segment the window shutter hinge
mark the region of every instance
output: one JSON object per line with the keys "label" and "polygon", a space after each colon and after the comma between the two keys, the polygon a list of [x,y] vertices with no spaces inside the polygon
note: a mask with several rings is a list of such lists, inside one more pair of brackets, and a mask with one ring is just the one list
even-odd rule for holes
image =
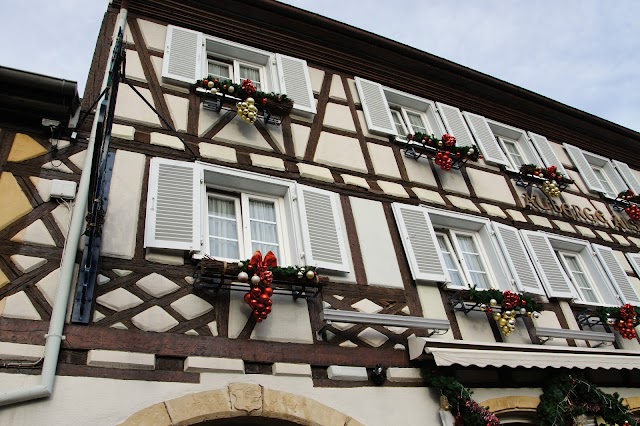
{"label": "window shutter hinge", "polygon": [[298,200],[298,199],[297,195],[293,195],[292,197],[292,201],[294,201],[294,202]]}
{"label": "window shutter hinge", "polygon": [[300,259],[301,259],[305,258],[305,254],[306,253],[302,252],[300,254]]}
{"label": "window shutter hinge", "polygon": [[200,178],[200,184],[203,184],[204,183],[204,179],[202,178]]}

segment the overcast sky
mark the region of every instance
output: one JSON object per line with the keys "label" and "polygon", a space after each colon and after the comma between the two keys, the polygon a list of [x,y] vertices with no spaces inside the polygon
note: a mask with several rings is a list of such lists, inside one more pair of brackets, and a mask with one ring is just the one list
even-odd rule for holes
{"label": "overcast sky", "polygon": [[[392,2],[379,0],[288,0],[287,3],[378,34],[493,76],[640,132],[640,1],[634,0],[552,0],[521,1],[511,0],[396,0]],[[97,35],[108,0],[0,0],[0,65],[23,69],[77,81],[82,95]]]}

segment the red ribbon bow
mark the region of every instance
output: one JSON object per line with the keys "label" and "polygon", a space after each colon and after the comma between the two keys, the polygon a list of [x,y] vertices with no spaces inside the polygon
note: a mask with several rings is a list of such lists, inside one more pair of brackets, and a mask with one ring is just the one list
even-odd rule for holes
{"label": "red ribbon bow", "polygon": [[273,252],[269,251],[263,258],[261,253],[258,249],[252,257],[248,266],[248,269],[253,271],[259,275],[262,282],[265,286],[270,286],[273,280],[273,274],[268,268],[277,266],[277,259]]}

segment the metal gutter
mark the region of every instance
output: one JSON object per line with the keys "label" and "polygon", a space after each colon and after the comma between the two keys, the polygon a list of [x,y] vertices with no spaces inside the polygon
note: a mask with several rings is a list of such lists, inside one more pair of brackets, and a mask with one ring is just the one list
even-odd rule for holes
{"label": "metal gutter", "polygon": [[[48,332],[45,336],[46,340],[43,365],[40,384],[28,388],[0,392],[0,406],[36,399],[49,397],[52,393],[55,379],[60,349],[64,338],[63,334],[67,312],[68,302],[73,281],[76,257],[88,202],[90,181],[92,170],[96,135],[99,118],[97,113],[94,120],[86,152],[86,158],[83,169],[72,214],[68,233],[64,248],[57,289]],[[109,56],[109,63],[113,57],[117,36],[120,30],[124,31],[127,15],[127,1],[125,0],[122,5],[114,30]],[[101,92],[107,86],[109,74],[105,72]]]}

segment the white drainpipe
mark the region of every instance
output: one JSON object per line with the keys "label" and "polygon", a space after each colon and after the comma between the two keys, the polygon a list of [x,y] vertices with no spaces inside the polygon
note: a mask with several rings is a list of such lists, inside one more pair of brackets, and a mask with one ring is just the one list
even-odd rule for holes
{"label": "white drainpipe", "polygon": [[[95,114],[94,120],[86,152],[86,156],[73,210],[59,274],[57,290],[48,332],[45,336],[46,340],[43,365],[40,384],[27,388],[0,392],[0,406],[36,399],[49,397],[52,393],[55,379],[59,353],[64,336],[62,335],[65,323],[68,305],[74,274],[75,260],[82,231],[89,195],[89,185],[93,159],[93,154],[99,114]],[[110,65],[114,54],[116,38],[120,29],[124,30],[126,26],[127,8],[126,0],[122,4],[115,26],[107,66]],[[100,92],[107,86],[108,74],[106,72]]]}

